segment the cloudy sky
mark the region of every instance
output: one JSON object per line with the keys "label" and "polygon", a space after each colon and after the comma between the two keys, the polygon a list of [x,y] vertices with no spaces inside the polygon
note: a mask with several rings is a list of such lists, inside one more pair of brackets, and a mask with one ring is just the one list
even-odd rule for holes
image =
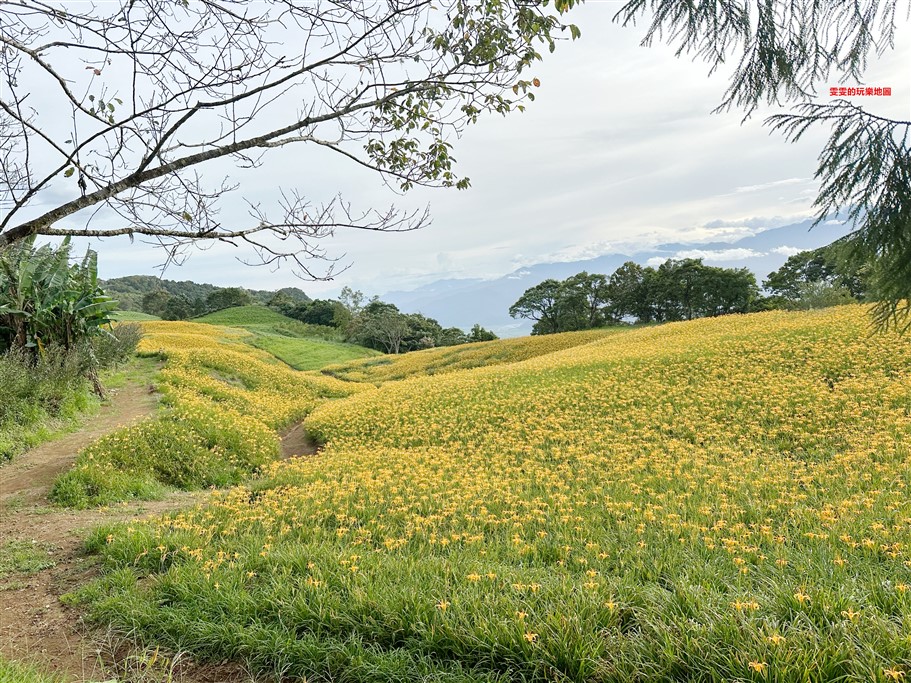
{"label": "cloudy sky", "polygon": [[[327,198],[340,191],[358,206],[397,205],[416,208],[430,204],[434,223],[424,230],[402,234],[339,233],[323,245],[350,268],[330,283],[299,283],[289,272],[239,266],[229,246],[194,254],[183,268],[170,268],[165,277],[271,289],[294,284],[318,295],[334,295],[344,284],[372,293],[408,289],[441,278],[497,277],[528,264],[582,259],[618,251],[629,253],[670,241],[694,243],[738,238],[757,230],[792,223],[811,214],[816,185],[812,178],[824,137],[820,132],[791,145],[762,125],[767,109],[741,123],[742,113],[710,114],[725,92],[725,71],[709,77],[706,64],[675,58],[668,46],[639,47],[642,28],[621,28],[611,23],[618,2],[591,0],[571,15],[583,33],[582,40],[562,45],[534,71],[542,82],[537,99],[524,114],[482,120],[454,144],[460,174],[470,176],[473,187],[467,191],[422,189],[397,197],[369,172],[318,154],[303,155],[290,148],[277,153],[261,168],[240,178],[245,193],[268,203],[281,187],[295,185],[312,197]],[[871,64],[864,85],[892,87],[893,97],[867,98],[864,104],[877,114],[911,117],[911,30],[899,30],[897,49]],[[155,272],[162,255],[154,250],[111,239],[105,243],[100,264],[103,277]]]}

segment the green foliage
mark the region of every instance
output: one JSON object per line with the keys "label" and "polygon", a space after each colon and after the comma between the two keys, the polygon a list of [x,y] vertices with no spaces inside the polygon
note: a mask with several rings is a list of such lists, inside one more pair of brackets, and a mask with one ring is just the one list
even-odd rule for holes
{"label": "green foliage", "polygon": [[211,293],[206,300],[206,306],[209,311],[216,311],[228,308],[246,306],[254,304],[254,299],[251,294],[242,288],[234,287],[228,287]]}
{"label": "green foliage", "polygon": [[409,317],[401,313],[395,305],[373,299],[361,312],[355,320],[353,340],[367,347],[394,354],[407,349],[403,347],[403,343],[412,331]]}
{"label": "green foliage", "polygon": [[785,307],[791,310],[807,310],[825,308],[833,306],[852,304],[857,302],[849,289],[843,285],[835,284],[821,280],[817,280],[800,284],[797,295],[793,300],[788,300]]}
{"label": "green foliage", "polygon": [[454,346],[470,342],[471,341],[468,334],[467,336],[464,331],[457,327],[443,328],[438,339],[438,346],[444,347],[447,346]]}
{"label": "green foliage", "polygon": [[23,351],[0,354],[0,386],[3,392],[3,399],[0,403],[0,463],[47,439],[54,430],[74,420],[79,413],[89,410],[96,404],[91,395],[90,387],[84,376],[84,361],[77,352],[63,352],[51,346],[44,355],[36,359]]}
{"label": "green foliage", "polygon": [[90,337],[103,333],[102,327],[110,325],[112,311],[116,310],[116,302],[103,293],[97,278],[97,254],[89,249],[80,263],[70,265],[71,250],[69,237],[57,247],[45,246],[35,247],[35,238],[22,241],[0,252],[0,351],[11,349],[27,349],[34,355],[43,355],[45,347],[55,345],[69,351]]}
{"label": "green foliage", "polygon": [[48,549],[33,540],[11,539],[0,545],[0,578],[5,578],[11,574],[31,574],[53,566],[54,562],[51,558]]}
{"label": "green foliage", "polygon": [[141,302],[141,310],[147,314],[160,318],[164,315],[168,302],[175,296],[162,289],[149,292],[143,295]]}
{"label": "green foliage", "polygon": [[700,259],[668,260],[657,269],[627,262],[609,276],[582,272],[561,282],[550,278],[528,289],[509,310],[511,316],[535,320],[532,334],[546,334],[587,329],[634,320],[639,323],[677,321],[749,311],[759,292],[754,277],[748,269],[727,269],[705,266]]}
{"label": "green foliage", "polygon": [[204,311],[205,309],[201,302],[192,302],[181,296],[171,296],[166,301],[161,314],[161,319],[173,321],[188,319]]}
{"label": "green foliage", "polygon": [[548,279],[526,290],[516,303],[511,306],[509,310],[510,316],[530,319],[536,321],[534,328],[536,334],[551,334],[559,331],[558,304],[561,294],[561,283],[554,279]]}
{"label": "green foliage", "polygon": [[3,390],[3,399],[0,403],[0,463],[49,438],[55,431],[70,425],[79,414],[92,409],[97,405],[90,392],[91,385],[85,368],[96,370],[111,368],[125,362],[133,356],[141,333],[136,325],[122,324],[114,327],[111,333],[87,340],[77,348],[66,350],[55,346],[45,347],[45,353],[36,358],[26,351],[12,351],[0,355],[0,386]]}
{"label": "green foliage", "polygon": [[0,683],[62,683],[62,679],[58,676],[54,676],[46,674],[33,665],[18,662],[10,661],[0,657]]}
{"label": "green foliage", "polygon": [[849,303],[866,298],[869,288],[869,268],[865,263],[857,265],[845,253],[846,248],[843,242],[837,242],[831,245],[814,250],[800,252],[789,257],[783,266],[770,274],[763,284],[764,288],[775,296],[782,297],[789,308],[807,308],[820,307],[815,304],[801,305],[801,299],[808,294],[818,299],[819,293],[841,291],[847,294],[847,301],[840,297],[842,303]]}
{"label": "green foliage", "polygon": [[498,339],[498,336],[492,332],[482,327],[480,324],[476,323],[472,328],[468,336],[468,342],[476,342],[493,341]]}

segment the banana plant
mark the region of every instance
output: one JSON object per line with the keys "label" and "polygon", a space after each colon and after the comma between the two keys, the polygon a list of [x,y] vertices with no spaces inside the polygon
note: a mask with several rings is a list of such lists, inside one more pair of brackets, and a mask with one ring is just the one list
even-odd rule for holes
{"label": "banana plant", "polygon": [[82,261],[71,265],[71,241],[67,237],[56,247],[47,246],[35,247],[34,238],[0,252],[0,350],[20,348],[43,354],[50,345],[69,350],[91,336],[105,333],[112,321],[111,314],[116,308],[116,301],[105,295],[98,283],[97,270],[97,253],[89,249]]}

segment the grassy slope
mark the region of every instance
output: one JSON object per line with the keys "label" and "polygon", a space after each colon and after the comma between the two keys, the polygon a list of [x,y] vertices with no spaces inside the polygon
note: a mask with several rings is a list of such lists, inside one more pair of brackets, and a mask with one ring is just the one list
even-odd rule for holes
{"label": "grassy slope", "polygon": [[241,326],[271,324],[291,322],[298,322],[264,306],[252,305],[225,309],[196,318],[193,322],[236,327]]}
{"label": "grassy slope", "polygon": [[824,312],[737,316],[631,331],[522,362],[393,383],[318,407],[306,425],[329,444],[321,455],[275,464],[253,485],[214,495],[209,504],[175,517],[96,532],[91,546],[104,557],[109,574],[84,593],[98,619],[145,639],[209,659],[241,658],[256,670],[281,676],[352,680],[667,680],[888,681],[911,675],[911,577],[911,464],[906,443],[911,430],[911,346],[893,335],[870,336],[863,308],[846,307]]}
{"label": "grassy slope", "polygon": [[195,322],[242,328],[252,333],[249,343],[268,352],[297,370],[315,370],[331,364],[343,363],[354,359],[378,356],[379,352],[356,345],[343,343],[333,339],[339,333],[333,328],[305,324],[262,306],[246,306],[227,309],[200,317]]}
{"label": "grassy slope", "polygon": [[580,346],[607,336],[628,331],[628,328],[617,327],[553,335],[516,338],[430,349],[396,356],[384,356],[359,360],[323,368],[323,372],[344,380],[377,383],[404,379],[411,377],[439,374],[481,367],[512,363],[570,348]]}
{"label": "grassy slope", "polygon": [[114,318],[119,321],[133,322],[138,321],[145,321],[160,320],[160,318],[156,316],[137,311],[124,311],[116,311],[114,314]]}

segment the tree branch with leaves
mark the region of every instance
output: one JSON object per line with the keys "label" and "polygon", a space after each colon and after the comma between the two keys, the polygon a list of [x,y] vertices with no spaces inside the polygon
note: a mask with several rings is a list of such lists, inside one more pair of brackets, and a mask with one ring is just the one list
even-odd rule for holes
{"label": "tree branch with leaves", "polygon": [[[319,243],[337,230],[406,231],[429,224],[427,210],[356,208],[341,196],[319,201],[298,187],[282,188],[281,199],[269,207],[247,197],[247,215],[223,217],[228,197],[239,193],[230,170],[268,166],[281,147],[317,148],[379,175],[400,193],[416,186],[467,188],[469,180],[456,174],[451,144],[467,126],[486,114],[508,114],[533,99],[537,80],[524,74],[558,39],[578,37],[578,29],[561,19],[577,0],[493,0],[432,3],[428,0],[284,1],[249,3],[239,0],[134,0],[85,6],[22,0],[0,4],[0,248],[31,236],[143,237],[166,248],[169,261],[184,259],[191,246],[221,242],[249,247],[245,262],[276,265],[289,262],[305,277],[331,277],[336,265]],[[324,274],[312,269],[313,258],[329,263]]]}

